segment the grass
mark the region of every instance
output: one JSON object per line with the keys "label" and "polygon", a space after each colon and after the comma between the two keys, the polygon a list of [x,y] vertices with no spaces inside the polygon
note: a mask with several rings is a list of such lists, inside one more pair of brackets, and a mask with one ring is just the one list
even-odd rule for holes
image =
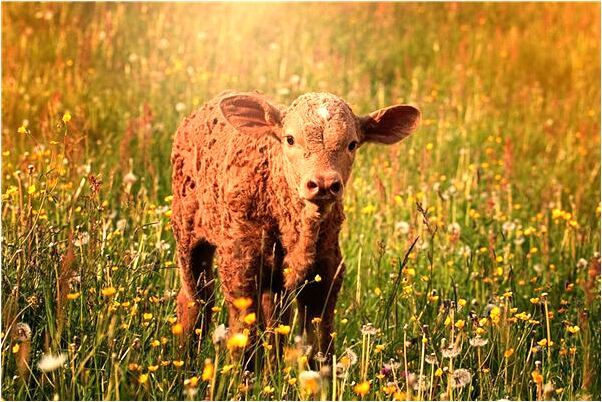
{"label": "grass", "polygon": [[[600,399],[600,309],[600,4],[592,4],[165,4],[2,3],[2,398],[7,399],[312,399]],[[348,270],[337,308],[336,353],[337,375],[329,377],[333,362],[323,362],[319,373],[311,372],[294,336],[299,323],[276,330],[289,345],[283,358],[260,360],[254,374],[246,373],[223,344],[211,342],[214,330],[227,320],[220,294],[210,332],[195,339],[190,350],[179,348],[173,296],[179,287],[170,222],[170,143],[179,121],[203,102],[226,88],[258,89],[286,103],[305,91],[325,90],[345,97],[359,114],[399,101],[420,106],[425,120],[415,136],[392,148],[369,146],[362,149],[344,202],[348,217],[340,240]],[[55,370],[43,372],[37,366],[43,354],[65,357]],[[274,354],[277,348],[262,342],[248,347]]]}

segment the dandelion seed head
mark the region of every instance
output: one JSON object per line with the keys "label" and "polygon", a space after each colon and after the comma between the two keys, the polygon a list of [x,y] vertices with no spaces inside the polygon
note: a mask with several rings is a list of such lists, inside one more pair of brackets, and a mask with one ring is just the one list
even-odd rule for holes
{"label": "dandelion seed head", "polygon": [[488,340],[478,335],[469,340],[469,344],[474,347],[481,347],[487,344],[488,342]]}
{"label": "dandelion seed head", "polygon": [[400,221],[396,223],[395,228],[400,234],[404,234],[404,235],[409,233],[410,227],[409,223],[405,221]]}
{"label": "dandelion seed head", "polygon": [[438,361],[435,353],[428,354],[430,355],[425,356],[425,360],[427,363],[432,365],[437,364]]}
{"label": "dandelion seed head", "polygon": [[42,356],[42,357],[38,363],[38,367],[40,371],[45,372],[50,372],[61,368],[66,361],[68,357],[64,354],[55,355],[47,354]]}
{"label": "dandelion seed head", "polygon": [[371,323],[367,323],[362,326],[361,331],[362,335],[369,335],[373,336],[376,335],[377,331],[377,330]]}
{"label": "dandelion seed head", "polygon": [[23,322],[18,322],[14,328],[13,332],[14,336],[18,341],[23,342],[27,341],[31,339],[32,332],[30,327],[27,323]]}
{"label": "dandelion seed head", "polygon": [[309,370],[310,371],[302,371],[298,377],[300,386],[303,391],[309,394],[316,394],[320,391],[322,378],[318,372]]}
{"label": "dandelion seed head", "polygon": [[452,377],[452,388],[462,388],[471,383],[472,375],[469,370],[461,368],[453,371]]}
{"label": "dandelion seed head", "polygon": [[451,345],[442,349],[442,357],[445,358],[455,358],[460,352],[460,347],[455,345]]}

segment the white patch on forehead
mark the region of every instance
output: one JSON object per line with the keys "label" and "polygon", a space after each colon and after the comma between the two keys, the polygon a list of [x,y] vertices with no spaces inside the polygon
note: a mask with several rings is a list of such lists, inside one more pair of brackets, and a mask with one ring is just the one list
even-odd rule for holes
{"label": "white patch on forehead", "polygon": [[325,104],[324,104],[320,106],[317,111],[318,115],[324,120],[326,121],[330,119],[330,114]]}

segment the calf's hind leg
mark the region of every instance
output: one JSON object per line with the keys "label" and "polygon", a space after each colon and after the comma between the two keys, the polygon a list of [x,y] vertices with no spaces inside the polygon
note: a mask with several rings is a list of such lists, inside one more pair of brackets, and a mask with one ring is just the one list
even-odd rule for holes
{"label": "calf's hind leg", "polygon": [[183,327],[183,331],[185,335],[190,334],[196,326],[198,322],[200,308],[203,307],[202,324],[203,335],[206,333],[211,317],[212,308],[214,303],[214,282],[212,268],[212,263],[215,252],[215,246],[203,240],[199,240],[191,247],[183,249],[179,249],[178,261],[181,280],[181,288],[177,297],[177,310],[178,320]]}

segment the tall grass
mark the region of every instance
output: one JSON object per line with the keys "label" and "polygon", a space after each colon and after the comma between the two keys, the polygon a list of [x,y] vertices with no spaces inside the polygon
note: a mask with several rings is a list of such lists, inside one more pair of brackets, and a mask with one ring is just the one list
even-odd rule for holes
{"label": "tall grass", "polygon": [[[596,4],[300,4],[2,3],[2,397],[6,399],[297,399],[301,398],[346,399],[600,399],[600,273],[600,6]],[[310,372],[304,346],[295,340],[298,322],[259,335],[259,344],[245,346],[265,353],[250,374],[223,343],[211,338],[226,316],[219,293],[209,334],[197,334],[190,348],[180,348],[173,297],[179,286],[170,223],[170,143],[179,121],[203,102],[226,88],[261,90],[283,104],[308,91],[329,91],[343,96],[359,114],[396,102],[417,104],[423,111],[424,123],[415,136],[394,147],[363,147],[344,201],[348,217],[341,240],[348,269],[337,310],[335,361],[318,362],[320,372]],[[56,370],[42,371],[38,366],[43,354],[66,357]],[[285,355],[275,359],[274,337],[286,339]]]}

